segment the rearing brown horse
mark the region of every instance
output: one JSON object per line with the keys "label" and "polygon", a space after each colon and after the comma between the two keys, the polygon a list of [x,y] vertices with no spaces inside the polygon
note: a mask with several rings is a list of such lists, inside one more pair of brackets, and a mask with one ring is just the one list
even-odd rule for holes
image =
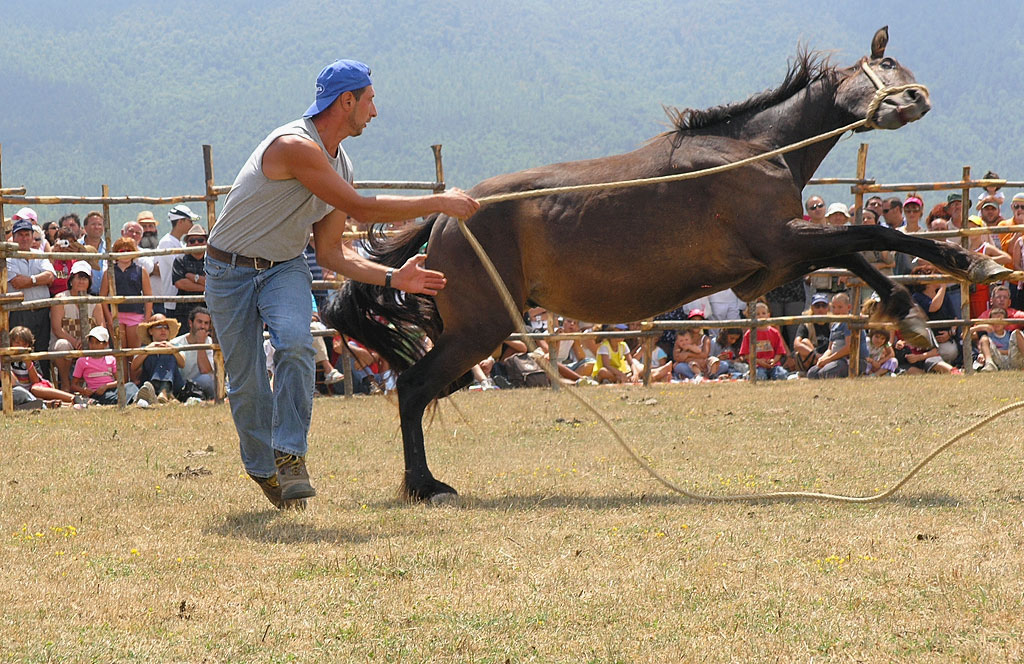
{"label": "rearing brown horse", "polygon": [[[914,306],[906,289],[887,279],[857,253],[865,250],[893,250],[924,258],[953,275],[980,282],[1005,274],[1009,270],[951,244],[911,236],[879,226],[822,227],[802,221],[801,191],[839,137],[788,154],[700,179],[583,193],[565,193],[485,205],[467,222],[502,276],[519,307],[537,306],[584,321],[627,322],[653,316],[694,298],[730,287],[747,302],[779,285],[822,267],[849,268],[881,296],[880,318],[897,321],[906,338],[928,346],[923,313]],[[453,219],[439,215],[393,239],[371,238],[375,259],[397,268],[429,241],[428,267],[445,271],[450,283],[435,297],[405,295],[350,281],[325,310],[325,322],[380,352],[399,373],[398,391],[405,460],[404,491],[412,499],[427,499],[456,490],[433,477],[426,462],[422,424],[423,411],[434,398],[468,382],[470,368],[493,351],[514,327],[485,271]],[[571,185],[655,177],[727,164],[836,129],[865,117],[876,89],[859,64],[839,70],[811,53],[797,58],[780,87],[736,104],[674,113],[675,128],[627,154],[548,166],[491,178],[470,190],[474,197]],[[931,108],[927,95],[915,88],[885,98],[872,119],[877,128],[896,129],[923,116]],[[888,88],[914,82],[912,73],[884,54],[888,31],[883,27],[874,37],[868,63]],[[417,327],[433,339],[433,348],[423,355]]]}

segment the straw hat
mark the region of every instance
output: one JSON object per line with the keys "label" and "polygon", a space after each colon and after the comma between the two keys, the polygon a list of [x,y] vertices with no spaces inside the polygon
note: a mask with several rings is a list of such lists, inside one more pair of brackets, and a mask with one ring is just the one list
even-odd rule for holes
{"label": "straw hat", "polygon": [[143,322],[138,325],[139,330],[140,344],[143,346],[147,345],[153,341],[149,331],[151,327],[158,324],[168,324],[170,333],[168,340],[177,337],[180,330],[180,324],[176,319],[168,318],[162,314],[154,314],[148,320]]}

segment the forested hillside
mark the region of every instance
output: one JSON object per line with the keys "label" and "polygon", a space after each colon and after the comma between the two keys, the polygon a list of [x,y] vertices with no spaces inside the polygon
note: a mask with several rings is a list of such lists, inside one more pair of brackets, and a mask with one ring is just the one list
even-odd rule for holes
{"label": "forested hillside", "polygon": [[97,194],[103,182],[115,193],[169,194],[202,191],[201,143],[213,144],[217,184],[228,184],[249,152],[270,129],[300,115],[311,99],[318,69],[338,56],[362,59],[372,66],[380,115],[362,136],[345,142],[360,179],[431,179],[430,143],[443,143],[448,182],[465,188],[487,176],[551,162],[599,156],[631,149],[665,128],[662,105],[704,107],[741,99],[779,83],[799,44],[831,52],[836,63],[847,65],[866,53],[875,28],[890,25],[889,51],[931,88],[934,110],[922,121],[896,132],[861,134],[840,144],[817,174],[850,177],[857,144],[870,141],[869,175],[889,181],[957,178],[963,164],[1023,179],[1021,92],[1024,81],[1024,24],[1019,0],[993,0],[977,11],[960,2],[862,3],[647,0],[625,3],[520,1],[515,3],[446,2],[210,1],[182,3],[112,0],[78,3],[41,0],[5,4],[0,65],[1,134],[4,186],[26,185],[33,194]]}

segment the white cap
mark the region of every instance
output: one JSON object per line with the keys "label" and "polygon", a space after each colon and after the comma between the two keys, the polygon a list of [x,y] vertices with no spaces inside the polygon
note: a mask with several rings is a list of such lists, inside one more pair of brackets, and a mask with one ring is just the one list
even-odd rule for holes
{"label": "white cap", "polygon": [[70,270],[69,275],[80,274],[85,274],[91,278],[92,274],[92,269],[89,263],[84,260],[78,260],[73,263]]}
{"label": "white cap", "polygon": [[836,202],[829,206],[826,212],[826,216],[829,216],[835,213],[840,213],[848,218],[850,217],[848,209],[846,205],[842,203]]}
{"label": "white cap", "polygon": [[97,340],[105,343],[109,341],[109,334],[108,330],[104,327],[100,326],[96,326],[90,330],[88,336],[97,339]]}

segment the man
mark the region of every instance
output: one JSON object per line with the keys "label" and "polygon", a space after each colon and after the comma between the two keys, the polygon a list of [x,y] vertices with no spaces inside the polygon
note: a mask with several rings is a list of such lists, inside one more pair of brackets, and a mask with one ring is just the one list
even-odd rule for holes
{"label": "man", "polygon": [[[962,228],[963,201],[961,193],[952,193],[947,196],[946,212],[950,215],[950,220],[954,228],[958,229]],[[971,202],[969,199],[967,203],[969,207]]]}
{"label": "man", "polygon": [[869,198],[866,202],[864,208],[873,210],[876,214],[877,218],[881,219],[882,215],[883,202],[881,197],[876,195]]}
{"label": "man", "polygon": [[[1011,201],[1011,206],[1012,218],[998,221],[997,226],[1024,225],[1024,191],[1014,195]],[[1019,234],[1007,233],[999,236],[1002,249],[1013,256],[1013,244],[1020,236]]]}
{"label": "man", "polygon": [[157,236],[158,228],[157,223],[151,211],[145,210],[137,214],[136,222],[140,224],[143,231],[142,238],[138,243],[139,249],[157,249],[159,241]]}
{"label": "man", "polygon": [[[90,211],[84,219],[84,235],[82,239],[83,244],[93,248],[99,253],[104,253],[106,249],[104,236],[105,222],[103,215],[97,211]],[[105,261],[101,261],[101,265],[93,270],[93,279],[90,291],[90,295],[98,295],[101,287]]]}
{"label": "man", "polygon": [[[48,286],[56,279],[56,273],[49,259],[41,258],[7,258],[7,275],[9,292],[22,292],[24,302],[46,299],[50,297]],[[34,334],[34,351],[47,351],[50,338],[50,312],[48,307],[39,309],[10,311],[9,324],[10,329],[20,325],[28,328]],[[30,218],[36,215],[30,208],[23,208],[12,217],[13,225],[13,240],[18,246],[18,251],[27,252],[32,250],[33,236],[33,222]]]}
{"label": "man", "polygon": [[898,197],[893,197],[883,201],[882,209],[884,224],[882,224],[894,229],[899,229],[904,225],[903,210],[903,204]]}
{"label": "man", "polygon": [[820,225],[825,225],[825,202],[821,197],[816,195],[808,198],[805,204],[807,215],[804,219]]}
{"label": "man", "polygon": [[[172,281],[178,295],[200,295],[204,293],[206,284],[204,252],[199,253],[175,255],[172,270]],[[201,225],[195,224],[184,236],[185,247],[205,247],[207,240],[207,233]],[[172,316],[183,326],[187,325],[192,310],[206,303],[177,302]]]}
{"label": "man", "polygon": [[[363,223],[383,223],[419,217],[436,212],[464,218],[474,214],[479,204],[459,189],[426,196],[361,196],[352,186],[352,166],[340,142],[361,134],[376,113],[369,67],[353,60],[339,60],[324,68],[316,80],[316,98],[302,118],[276,129],[259,144],[237,176],[208,242],[206,265],[206,297],[224,354],[230,385],[230,402],[245,469],[277,508],[300,507],[316,493],[310,483],[305,461],[315,372],[313,347],[309,323],[312,315],[311,278],[303,252],[312,228],[318,263],[350,278],[409,292],[434,294],[445,285],[444,274],[422,268],[426,255],[413,256],[399,269],[390,269],[363,258],[341,240],[348,215]],[[275,378],[272,392],[265,368],[261,334],[265,323],[275,350]]]}
{"label": "man", "polygon": [[74,234],[76,239],[80,240],[82,237],[82,231],[79,216],[75,213],[70,213],[60,218],[59,223],[60,229],[67,228],[71,229]]}
{"label": "man", "polygon": [[[181,370],[184,379],[193,383],[201,390],[205,399],[213,399],[215,395],[215,385],[212,350],[200,351],[180,351],[185,362]],[[187,334],[175,337],[170,343],[175,346],[213,343],[210,334],[212,327],[212,321],[209,310],[204,307],[200,306],[191,310],[188,321],[189,330]]]}
{"label": "man", "polygon": [[[991,310],[996,309],[1006,310],[1006,318],[1011,318],[1016,319],[1020,318],[1024,319],[1024,312],[1014,308],[1011,305],[1011,292],[1009,287],[1003,284],[1000,284],[991,286],[989,300],[989,307],[978,316],[979,319],[987,319],[991,317]],[[1011,331],[1020,329],[1024,327],[1024,323],[1007,326]]]}
{"label": "man", "polygon": [[851,217],[848,209],[846,205],[842,203],[837,202],[832,204],[828,207],[826,215],[827,223],[832,226],[843,226],[849,224]]}
{"label": "man", "polygon": [[[133,240],[138,248],[142,248],[141,245],[144,235],[144,230],[141,224],[136,221],[128,221],[123,224],[121,231],[121,237],[129,238]],[[139,257],[134,260],[146,272],[152,275],[154,270],[155,264],[154,258],[150,257]]]}
{"label": "man", "polygon": [[[195,223],[199,218],[187,205],[175,205],[168,213],[168,220],[171,225],[171,230],[161,238],[158,244],[159,249],[179,248],[183,246],[181,239]],[[178,294],[173,282],[173,265],[176,255],[156,256],[157,269],[155,273],[157,277],[152,286],[153,295],[172,296]],[[154,313],[164,313],[173,316],[176,306],[175,302],[156,302],[153,309]]]}

